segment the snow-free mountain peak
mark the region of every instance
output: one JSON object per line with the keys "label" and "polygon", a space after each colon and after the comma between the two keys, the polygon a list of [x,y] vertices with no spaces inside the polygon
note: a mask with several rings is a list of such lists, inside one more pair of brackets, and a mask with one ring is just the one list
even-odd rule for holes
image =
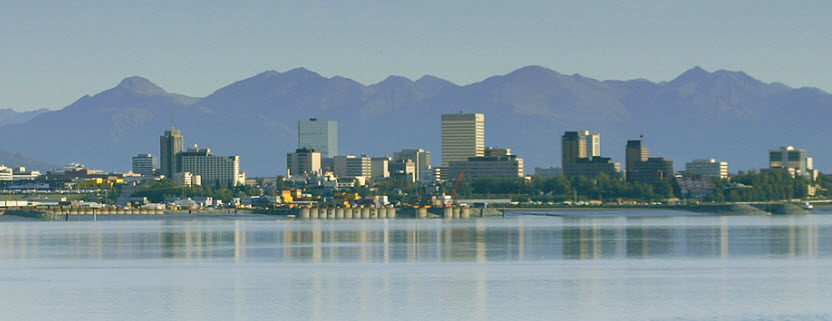
{"label": "snow-free mountain peak", "polygon": [[160,95],[167,94],[167,92],[147,79],[139,76],[133,76],[125,78],[120,83],[115,89],[120,89],[144,95]]}

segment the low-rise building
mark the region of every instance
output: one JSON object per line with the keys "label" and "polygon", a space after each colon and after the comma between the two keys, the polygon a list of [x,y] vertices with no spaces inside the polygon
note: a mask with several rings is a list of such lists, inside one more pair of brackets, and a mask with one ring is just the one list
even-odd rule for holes
{"label": "low-rise building", "polygon": [[728,162],[720,162],[715,159],[697,159],[685,164],[685,175],[692,177],[718,177],[722,179],[728,178]]}
{"label": "low-rise building", "polygon": [[632,171],[628,170],[627,182],[636,182],[648,184],[654,184],[664,180],[673,178],[674,171],[673,162],[662,157],[651,157],[644,161],[639,161],[633,162]]}
{"label": "low-rise building", "polygon": [[548,177],[554,177],[559,175],[563,175],[563,170],[560,168],[555,167],[545,168],[536,167],[533,176]]}
{"label": "low-rise building", "polygon": [[365,155],[359,156],[348,155],[344,156],[334,156],[334,173],[337,178],[347,177],[371,177],[372,173],[372,163],[371,158]]}
{"label": "low-rise building", "polygon": [[453,161],[449,163],[448,170],[448,178],[451,182],[461,175],[467,180],[474,180],[487,177],[500,178],[520,178],[524,177],[524,164],[523,159],[511,154],[510,149],[487,148],[485,152],[487,156],[477,157],[470,157],[465,161]]}
{"label": "low-rise building", "polygon": [[25,168],[26,167],[10,168],[3,165],[0,165],[0,181],[10,181],[29,180],[33,180],[41,174],[37,171],[26,173]]}
{"label": "low-rise building", "polygon": [[682,177],[675,179],[680,189],[680,195],[684,198],[689,198],[700,199],[712,193],[714,189],[713,185],[708,177],[700,176],[694,177]]}
{"label": "low-rise building", "polygon": [[120,197],[118,198],[117,199],[116,204],[122,207],[126,206],[128,204],[139,206],[149,203],[147,197]]}
{"label": "low-rise building", "polygon": [[201,175],[195,175],[190,172],[179,172],[174,174],[173,181],[179,185],[188,186],[201,186],[202,184]]}
{"label": "low-rise building", "polygon": [[592,157],[588,158],[578,158],[569,163],[566,164],[563,169],[563,174],[568,177],[577,177],[581,176],[589,178],[593,178],[603,173],[611,177],[616,178],[621,177],[621,172],[620,163],[614,162],[610,158],[604,157]]}
{"label": "low-rise building", "polygon": [[793,177],[800,175],[808,178],[812,180],[816,180],[819,173],[817,170],[813,169],[813,157],[808,157],[805,150],[796,148],[792,146],[784,146],[779,149],[769,150],[769,169],[781,169],[788,170]]}

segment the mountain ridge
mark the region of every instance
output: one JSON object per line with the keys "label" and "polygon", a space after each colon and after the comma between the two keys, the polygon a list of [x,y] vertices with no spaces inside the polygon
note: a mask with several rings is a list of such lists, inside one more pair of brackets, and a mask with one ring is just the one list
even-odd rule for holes
{"label": "mountain ridge", "polygon": [[[815,88],[792,88],[780,83],[764,83],[743,72],[719,70],[710,73],[697,65],[668,82],[654,82],[644,79],[620,80],[598,80],[577,74],[565,75],[541,66],[531,65],[464,86],[428,74],[414,81],[394,74],[379,82],[366,85],[342,76],[325,77],[301,66],[284,72],[269,70],[229,84],[202,98],[170,93],[141,76],[126,77],[119,85],[92,96],[85,96],[62,109],[44,113],[25,122],[0,126],[0,134],[19,138],[0,143],[0,149],[12,150],[48,161],[89,158],[88,165],[108,169],[128,169],[130,156],[144,152],[158,153],[158,137],[174,118],[187,142],[211,147],[217,154],[240,154],[243,168],[253,176],[276,175],[285,172],[285,154],[295,149],[297,121],[309,118],[338,120],[341,152],[353,154],[389,155],[401,148],[424,148],[434,153],[434,163],[439,164],[439,115],[460,111],[486,113],[486,144],[509,147],[526,160],[528,173],[535,167],[559,166],[559,139],[563,131],[585,128],[602,134],[602,154],[622,163],[624,142],[646,132],[652,156],[664,156],[676,160],[676,170],[683,169],[683,161],[698,158],[716,158],[729,161],[732,170],[765,167],[767,150],[790,144],[804,149],[817,159],[816,167],[832,167],[832,155],[819,137],[832,133],[820,120],[832,114],[832,95]],[[42,127],[68,134],[56,138],[38,131]]]}

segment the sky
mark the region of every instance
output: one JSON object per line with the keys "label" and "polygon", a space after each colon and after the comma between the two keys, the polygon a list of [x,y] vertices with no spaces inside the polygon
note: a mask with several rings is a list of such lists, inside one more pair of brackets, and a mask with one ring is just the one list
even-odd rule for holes
{"label": "sky", "polygon": [[328,77],[339,75],[367,84],[376,83],[393,74],[417,79],[427,73],[463,85],[530,65],[540,65],[565,74],[576,73],[598,79],[645,79],[664,82],[697,65],[709,70],[741,70],[762,81],[781,82],[793,87],[811,86],[832,92],[832,66],[828,57],[832,50],[832,1],[395,1],[186,1],[0,1],[0,108],[13,108],[20,111],[42,108],[58,109],[81,97],[114,87],[126,76],[141,75],[169,91],[201,98],[226,85],[268,70],[287,71],[301,66]]}

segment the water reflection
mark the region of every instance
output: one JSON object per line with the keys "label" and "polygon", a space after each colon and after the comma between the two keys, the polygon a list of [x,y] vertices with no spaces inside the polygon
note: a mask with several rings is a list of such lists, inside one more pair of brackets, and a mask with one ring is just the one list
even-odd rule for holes
{"label": "water reflection", "polygon": [[257,220],[129,221],[61,223],[25,222],[0,225],[0,259],[47,258],[90,259],[151,259],[155,258],[193,260],[208,259],[228,259],[236,262],[264,260],[286,262],[412,262],[417,261],[472,262],[566,259],[589,260],[616,258],[695,257],[727,258],[732,256],[814,257],[830,255],[832,217],[822,216],[798,217],[661,217],[511,217],[504,219],[477,219],[458,221],[429,220],[315,221]]}

